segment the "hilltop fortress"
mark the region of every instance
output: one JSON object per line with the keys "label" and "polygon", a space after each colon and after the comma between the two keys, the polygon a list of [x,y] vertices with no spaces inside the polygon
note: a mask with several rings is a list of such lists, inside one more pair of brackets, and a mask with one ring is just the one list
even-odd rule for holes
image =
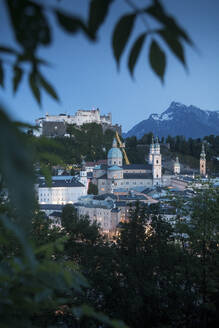
{"label": "hilltop fortress", "polygon": [[46,114],[45,117],[42,117],[36,120],[36,125],[38,128],[36,135],[41,135],[49,137],[62,136],[66,136],[66,129],[68,124],[74,124],[78,126],[82,126],[83,124],[92,123],[100,124],[103,128],[103,130],[110,129],[117,132],[121,135],[121,126],[116,124],[114,126],[112,123],[112,116],[110,112],[106,115],[100,115],[100,111],[98,108],[91,110],[84,110],[80,109],[76,111],[75,115],[69,115],[65,114],[53,115]]}

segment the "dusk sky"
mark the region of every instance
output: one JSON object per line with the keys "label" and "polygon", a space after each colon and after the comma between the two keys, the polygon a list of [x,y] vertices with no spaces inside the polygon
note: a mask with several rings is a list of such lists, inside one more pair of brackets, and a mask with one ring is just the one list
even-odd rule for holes
{"label": "dusk sky", "polygon": [[[185,28],[196,45],[196,49],[186,46],[186,57],[188,65],[188,72],[186,72],[181,63],[164,47],[168,51],[167,66],[164,86],[151,70],[148,61],[148,47],[150,40],[148,39],[140,57],[135,72],[135,81],[131,78],[127,68],[127,51],[140,31],[144,31],[141,21],[138,22],[127,48],[122,57],[120,70],[118,73],[111,47],[111,36],[114,25],[122,14],[130,10],[124,0],[117,0],[113,5],[106,21],[99,31],[99,41],[91,44],[81,33],[74,36],[67,34],[55,24],[53,18],[49,16],[53,30],[53,42],[51,47],[40,48],[39,55],[52,63],[52,67],[43,69],[43,73],[54,86],[60,96],[61,102],[57,103],[44,93],[42,100],[42,109],[39,108],[30,91],[25,77],[15,97],[12,93],[11,80],[11,70],[7,69],[6,89],[0,92],[0,97],[9,109],[12,116],[17,119],[33,123],[35,119],[42,116],[46,113],[53,114],[65,113],[74,114],[77,109],[86,109],[99,108],[102,114],[112,112],[113,122],[122,124],[123,132],[125,132],[137,123],[146,118],[152,113],[160,113],[166,109],[172,101],[178,101],[188,105],[192,104],[203,109],[214,110],[219,110],[219,0],[167,0],[163,1],[169,13],[173,14],[181,25]],[[74,13],[86,16],[89,0],[64,0],[59,2],[51,1],[40,1],[54,4]],[[0,28],[1,32],[0,43],[6,45],[14,44],[12,35],[4,7],[1,2],[0,9],[1,13]],[[138,0],[137,4],[149,3],[149,0]]]}

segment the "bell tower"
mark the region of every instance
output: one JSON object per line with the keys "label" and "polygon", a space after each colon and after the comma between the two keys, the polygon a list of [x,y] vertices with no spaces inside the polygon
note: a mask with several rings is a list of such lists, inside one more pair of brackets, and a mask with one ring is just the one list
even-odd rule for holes
{"label": "bell tower", "polygon": [[202,142],[202,150],[200,156],[200,175],[205,176],[206,174],[206,157],[204,145]]}
{"label": "bell tower", "polygon": [[176,160],[174,163],[174,166],[173,171],[174,169],[174,174],[180,174],[180,165],[178,156],[177,155]]}
{"label": "bell tower", "polygon": [[153,185],[161,185],[162,171],[162,160],[160,152],[160,146],[158,138],[156,138],[156,140],[153,157],[153,161],[152,163],[153,167],[152,171],[153,177]]}
{"label": "bell tower", "polygon": [[83,160],[81,165],[82,167],[80,171],[80,176],[79,180],[86,188],[87,191],[88,185],[87,173],[85,165],[85,161]]}
{"label": "bell tower", "polygon": [[155,151],[154,146],[154,139],[152,134],[152,141],[150,145],[149,155],[148,159],[148,163],[151,164],[153,163],[153,159],[154,149]]}

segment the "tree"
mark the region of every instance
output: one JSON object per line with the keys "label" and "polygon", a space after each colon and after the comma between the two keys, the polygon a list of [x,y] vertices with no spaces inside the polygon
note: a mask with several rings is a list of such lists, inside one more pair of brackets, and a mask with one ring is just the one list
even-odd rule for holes
{"label": "tree", "polygon": [[90,181],[88,188],[88,194],[97,195],[98,193],[98,187],[94,184],[91,182]]}

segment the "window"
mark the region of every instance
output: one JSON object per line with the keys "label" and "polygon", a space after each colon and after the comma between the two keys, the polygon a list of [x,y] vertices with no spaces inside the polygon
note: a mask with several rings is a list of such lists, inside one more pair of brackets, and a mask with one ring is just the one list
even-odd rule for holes
{"label": "window", "polygon": [[116,164],[116,161],[114,161],[114,164]]}
{"label": "window", "polygon": [[157,173],[157,177],[158,179],[158,175]]}
{"label": "window", "polygon": [[157,159],[156,161],[157,165],[159,162]]}

